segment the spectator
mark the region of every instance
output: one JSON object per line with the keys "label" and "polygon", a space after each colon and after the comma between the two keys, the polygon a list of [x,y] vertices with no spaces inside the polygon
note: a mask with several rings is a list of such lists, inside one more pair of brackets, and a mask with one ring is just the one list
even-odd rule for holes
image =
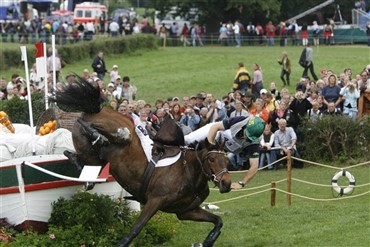
{"label": "spectator", "polygon": [[181,112],[180,111],[180,104],[178,103],[174,103],[172,107],[169,112],[173,119],[177,122],[179,122],[182,116]]}
{"label": "spectator", "polygon": [[317,23],[317,21],[313,21],[313,24],[311,28],[313,33],[313,44],[314,46],[318,46],[319,44],[319,35],[320,31],[319,27]]}
{"label": "spectator", "polygon": [[159,33],[158,31],[159,36],[162,41],[162,46],[165,47],[166,47],[167,31],[167,30],[164,23],[163,23],[161,27],[159,29]]}
{"label": "spectator", "polygon": [[246,39],[248,39],[248,43],[249,45],[253,45],[254,38],[255,34],[255,26],[251,23],[253,22],[249,22],[247,26],[247,34],[248,38]]}
{"label": "spectator", "polygon": [[[56,79],[57,83],[59,81],[59,77],[62,67],[62,60],[59,55],[57,49],[55,49],[55,67]],[[49,56],[47,59],[47,67],[48,73],[53,74],[54,69],[53,64],[54,64],[53,60],[52,49],[50,48],[48,52],[49,52]]]}
{"label": "spectator", "polygon": [[315,74],[313,62],[313,50],[312,50],[310,42],[309,43],[308,41],[307,46],[303,52],[305,53],[304,67],[304,71],[303,72],[302,77],[306,77],[309,69],[311,74],[315,81],[319,80],[318,79],[317,75]]}
{"label": "spectator", "polygon": [[312,122],[316,122],[319,118],[320,120],[322,116],[322,113],[319,108],[319,103],[317,101],[313,101],[312,103],[311,101],[312,107],[312,108],[307,111],[307,112],[308,120],[309,118]]}
{"label": "spectator", "polygon": [[264,105],[264,101],[261,99],[257,99],[255,103],[255,108],[254,108],[249,111],[251,115],[260,117],[262,119],[267,123],[269,118],[269,112]]}
{"label": "spectator", "polygon": [[282,51],[282,56],[281,60],[278,60],[278,63],[283,66],[282,67],[280,75],[281,81],[282,79],[283,83],[284,88],[287,84],[289,87],[290,83],[291,65],[290,58],[289,60],[288,55],[286,51],[284,51],[283,53]]}
{"label": "spectator", "polygon": [[123,79],[122,92],[121,97],[128,100],[130,102],[132,102],[136,97],[136,91],[137,91],[135,87],[134,86],[130,84],[130,78],[128,76],[124,76]]}
{"label": "spectator", "polygon": [[270,20],[266,26],[266,37],[268,42],[268,46],[274,46],[274,40],[276,29],[276,27],[272,24],[272,20],[271,22]]}
{"label": "spectator", "polygon": [[298,25],[295,20],[292,20],[292,21],[289,27],[289,31],[291,36],[292,42],[292,46],[298,46],[299,41],[298,38],[299,29]]}
{"label": "spectator", "polygon": [[224,108],[225,108],[227,117],[230,117],[231,111],[232,113],[235,109],[234,107],[230,102],[229,96],[225,96],[221,99],[223,100]]}
{"label": "spectator", "polygon": [[194,106],[195,107],[189,106],[188,107],[181,118],[180,121],[183,125],[188,126],[190,127],[192,131],[196,130],[199,126],[200,120],[199,114],[198,116],[195,112],[197,110],[201,111],[200,110],[198,107]]}
{"label": "spectator", "polygon": [[322,93],[322,94],[324,97],[324,103],[328,106],[329,103],[332,102],[334,103],[336,108],[340,108],[341,98],[340,92],[341,90],[339,86],[337,86],[337,78],[334,74],[330,74],[327,80],[327,86],[324,87]]}
{"label": "spectator", "polygon": [[208,109],[205,107],[203,107],[200,111],[200,117],[199,128],[200,128],[208,124],[209,123],[210,123],[208,116],[207,118],[208,113]]}
{"label": "spectator", "polygon": [[241,116],[248,117],[250,115],[248,111],[244,109],[244,106],[242,102],[243,101],[237,100],[235,102],[235,111],[233,111],[230,115],[231,119],[233,117]]}
{"label": "spectator", "polygon": [[191,45],[191,42],[190,44],[188,37],[189,39],[189,29],[186,23],[185,22],[181,32],[181,39],[183,43],[183,46],[186,47],[187,45]]}
{"label": "spectator", "polygon": [[254,94],[255,98],[259,98],[260,96],[260,92],[263,87],[263,79],[262,70],[260,66],[256,63],[254,63],[253,66],[254,71],[252,87],[252,93]]}
{"label": "spectator", "polygon": [[271,126],[272,133],[273,132],[278,131],[279,127],[278,123],[280,119],[285,119],[287,122],[287,124],[289,127],[297,125],[295,119],[293,112],[289,109],[287,104],[285,101],[281,101],[279,105],[279,109],[274,109],[276,110],[271,111],[268,117],[268,122]]}
{"label": "spectator", "polygon": [[117,37],[119,32],[119,26],[117,22],[113,19],[111,23],[110,23],[108,28],[110,32],[111,37]]}
{"label": "spectator", "polygon": [[336,108],[336,106],[334,102],[330,102],[327,104],[327,108],[323,113],[323,115],[332,115],[330,116],[338,115],[342,115],[342,111],[341,113],[340,109]]}
{"label": "spectator", "polygon": [[308,32],[308,28],[307,24],[303,24],[301,29],[302,45],[305,46],[308,44],[308,36],[309,38]]}
{"label": "spectator", "polygon": [[366,31],[368,42],[368,46],[370,46],[370,22],[368,22],[366,26]]}
{"label": "spectator", "polygon": [[270,85],[270,92],[273,96],[274,98],[277,102],[280,101],[281,97],[280,98],[280,93],[277,88],[277,86],[275,82],[271,82]]}
{"label": "spectator", "polygon": [[223,23],[220,28],[219,31],[219,38],[222,46],[227,46],[227,38],[228,38],[226,25],[227,24]]}
{"label": "spectator", "polygon": [[293,113],[295,121],[296,121],[294,126],[293,124],[294,129],[297,125],[299,125],[301,121],[306,115],[308,110],[312,108],[312,104],[306,99],[305,95],[302,91],[298,91],[295,95],[295,97],[293,100],[290,104],[289,109],[291,109]]}
{"label": "spectator", "polygon": [[242,94],[246,93],[250,87],[250,75],[248,71],[244,66],[244,63],[240,62],[238,64],[238,70],[235,76],[233,86],[233,91],[239,90]]}
{"label": "spectator", "polygon": [[268,171],[273,169],[273,165],[269,165],[274,162],[276,158],[275,156],[275,152],[274,152],[270,149],[273,147],[274,143],[274,135],[271,131],[271,126],[267,124],[266,123],[265,128],[263,134],[260,141],[261,148],[260,155],[259,164],[259,168],[263,167],[265,162],[265,158],[266,158],[268,167]]}
{"label": "spectator", "polygon": [[170,29],[171,30],[172,46],[177,46],[177,40],[178,30],[178,26],[176,22],[173,22]]}
{"label": "spectator", "polygon": [[264,95],[263,100],[264,100],[266,109],[270,112],[276,110],[274,109],[279,109],[279,106],[272,94],[265,89],[262,89],[261,91],[261,95]]}
{"label": "spectator", "polygon": [[118,76],[119,76],[118,67],[117,65],[113,65],[113,66],[109,74],[110,78],[110,82],[114,84],[115,83]]}
{"label": "spectator", "polygon": [[256,109],[256,105],[254,101],[253,94],[251,92],[247,92],[243,95],[242,99],[245,107],[247,111],[251,112],[254,109]]}
{"label": "spectator", "polygon": [[236,46],[236,47],[240,47],[241,45],[241,39],[240,28],[239,23],[240,22],[236,21],[233,26],[233,30],[235,38]]}
{"label": "spectator", "polygon": [[348,116],[355,120],[357,119],[358,115],[358,109],[357,102],[360,96],[360,94],[357,88],[354,83],[350,83],[341,89],[340,94],[345,99],[343,105],[343,114]]}
{"label": "spectator", "polygon": [[[276,151],[281,155],[284,156],[290,154],[294,155],[295,152],[296,154],[296,146],[297,136],[292,127],[287,127],[287,122],[285,119],[281,119],[278,121],[279,129],[273,134],[275,135],[274,142],[275,147],[279,147],[281,149]],[[296,167],[298,168],[303,168],[303,166],[301,167]],[[294,168],[296,166],[293,164]]]}
{"label": "spectator", "polygon": [[99,78],[103,81],[104,81],[105,74],[107,71],[104,59],[104,53],[101,51],[99,51],[97,55],[93,61],[91,66],[92,66],[94,72],[96,72]]}

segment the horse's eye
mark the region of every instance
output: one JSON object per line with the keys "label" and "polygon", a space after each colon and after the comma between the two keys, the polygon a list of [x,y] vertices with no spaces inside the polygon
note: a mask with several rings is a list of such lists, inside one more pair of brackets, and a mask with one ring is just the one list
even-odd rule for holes
{"label": "horse's eye", "polygon": [[211,162],[215,162],[215,159],[212,157],[210,157],[209,160]]}

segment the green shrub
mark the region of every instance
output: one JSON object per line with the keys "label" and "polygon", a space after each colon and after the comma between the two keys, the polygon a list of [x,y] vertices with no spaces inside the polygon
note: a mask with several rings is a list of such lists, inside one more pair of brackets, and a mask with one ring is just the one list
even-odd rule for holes
{"label": "green shrub", "polygon": [[303,155],[306,159],[314,161],[340,161],[355,159],[366,159],[370,149],[370,117],[365,117],[360,121],[356,121],[344,116],[325,116],[316,122],[309,121],[305,121],[300,128],[300,132],[302,132],[303,140],[299,147],[300,150],[304,149]]}
{"label": "green shrub", "polygon": [[[38,234],[30,230],[25,232],[16,234],[11,240],[9,246],[63,246],[67,247],[72,246],[105,246],[103,247],[115,246],[124,235],[128,234],[138,215],[130,210],[126,203],[120,200],[112,200],[109,196],[93,194],[81,191],[76,193],[70,200],[61,198],[52,204],[53,209],[49,222],[49,231],[45,234]],[[174,227],[177,222],[173,215],[158,213],[144,228],[140,234],[133,242],[134,246],[148,246],[162,244],[170,239],[174,236]]]}
{"label": "green shrub", "polygon": [[[4,111],[8,114],[10,119],[13,123],[17,123],[30,124],[29,113],[28,102],[27,100],[23,100],[17,97],[15,97],[10,100],[5,100],[1,101],[0,107],[0,111]],[[32,105],[33,119],[35,126],[38,119],[45,110],[45,103],[43,94],[37,92],[32,95]]]}
{"label": "green shrub", "polygon": [[[132,35],[116,38],[99,38],[92,41],[65,45],[61,46],[60,45],[56,46],[58,52],[65,62],[69,63],[76,62],[89,57],[90,58],[96,56],[97,52],[101,50],[107,55],[112,54],[118,54],[134,52],[139,49],[157,49],[158,38],[154,35],[150,34],[138,34],[136,35]],[[2,71],[12,67],[20,67],[24,65],[20,58],[21,56],[21,52],[19,48],[12,47],[12,48],[0,50],[0,62],[1,60],[0,70]],[[32,64],[35,60],[36,49],[34,45],[27,45],[27,52],[28,64]],[[48,44],[48,48],[52,45]]]}

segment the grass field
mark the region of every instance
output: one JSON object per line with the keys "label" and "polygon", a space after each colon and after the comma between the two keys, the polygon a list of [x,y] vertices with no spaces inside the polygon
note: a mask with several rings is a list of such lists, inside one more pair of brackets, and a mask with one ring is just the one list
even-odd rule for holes
{"label": "grass field", "polygon": [[[175,96],[194,95],[201,90],[212,93],[219,98],[230,91],[237,67],[237,63],[241,61],[245,63],[246,68],[252,73],[252,63],[259,63],[262,67],[264,78],[264,86],[268,87],[270,82],[276,81],[281,89],[282,83],[279,77],[281,68],[277,61],[283,51],[287,51],[292,62],[291,88],[292,93],[303,71],[298,62],[302,47],[262,47],[258,46],[252,47],[216,47],[161,48],[154,51],[141,51],[131,54],[114,55],[105,57],[106,64],[109,69],[116,63],[119,67],[120,76],[129,76],[132,82],[138,89],[138,99],[143,99],[153,104],[156,98],[164,99]],[[370,63],[370,49],[365,46],[321,46],[314,49],[314,63],[316,72],[319,76],[321,69],[330,69],[338,74],[348,67],[352,68],[354,75],[361,72],[365,65]],[[63,70],[64,75],[71,71],[81,75],[84,68],[91,70],[92,57],[76,63],[67,65]],[[9,80],[12,73],[16,72],[24,76],[24,68],[17,68],[6,71],[0,71],[0,75],[4,75]],[[1,49],[7,48],[2,45]],[[106,80],[110,79],[106,75]]]}
{"label": "grass field", "polygon": [[[222,217],[224,222],[222,233],[214,246],[243,246],[247,247],[266,246],[321,246],[325,247],[330,246],[369,246],[370,242],[369,228],[370,216],[370,194],[353,198],[347,196],[339,197],[332,193],[331,187],[306,184],[296,181],[292,181],[292,192],[310,198],[318,199],[318,201],[292,196],[292,206],[287,206],[285,193],[277,192],[276,207],[270,207],[270,192],[257,193],[269,188],[271,181],[279,181],[287,177],[285,168],[273,172],[265,171],[260,171],[244,190],[232,191],[227,194],[221,194],[213,188],[206,202],[215,204],[221,208],[214,212]],[[187,222],[178,223],[175,238],[162,246],[190,246],[191,243],[202,242],[212,228],[213,224],[192,222]],[[293,178],[299,179],[322,185],[331,185],[331,179],[337,170],[313,166],[309,166],[301,170],[293,169],[292,174]],[[356,188],[351,196],[359,195],[365,192],[369,192],[370,180],[369,165],[347,170],[356,178],[356,185],[368,185]],[[233,182],[242,179],[243,173],[232,174]],[[339,180],[342,187],[348,186],[348,180],[343,177]],[[286,181],[277,184],[277,188],[286,191]],[[335,197],[340,200],[332,201]],[[248,190],[255,187],[262,188]]]}

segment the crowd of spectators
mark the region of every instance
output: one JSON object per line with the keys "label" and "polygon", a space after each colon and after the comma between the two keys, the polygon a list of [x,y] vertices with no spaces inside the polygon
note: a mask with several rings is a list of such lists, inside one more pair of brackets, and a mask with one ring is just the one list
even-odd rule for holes
{"label": "crowd of spectators", "polygon": [[[157,26],[151,24],[148,18],[140,20],[125,15],[121,15],[116,19],[112,19],[94,22],[78,23],[63,21],[56,19],[52,20],[38,18],[31,20],[20,20],[16,23],[9,21],[1,22],[2,41],[7,42],[30,43],[43,42],[50,43],[52,34],[56,35],[56,40],[57,44],[62,44],[78,42],[84,40],[92,40],[96,35],[113,37],[117,37],[140,33],[152,33],[158,35],[162,40],[163,46],[166,46],[166,40],[171,39],[173,46],[177,46],[179,39],[183,46],[203,46],[207,35],[206,28],[198,23],[186,24],[180,27],[176,20],[170,25],[161,24]],[[300,27],[294,20],[289,23],[282,21],[278,23],[274,23],[270,21],[264,26],[259,23],[255,23],[249,22],[246,26],[239,20],[233,22],[220,23],[218,40],[221,45],[228,46],[232,46],[253,45],[257,43],[263,45],[273,46],[277,43],[281,46],[286,46],[289,40],[293,46],[301,45],[306,46],[310,38],[315,46],[319,44],[320,36],[325,45],[335,45],[334,36],[334,31],[335,25],[333,19],[319,26],[316,20],[310,25],[303,23]]]}
{"label": "crowd of spectators", "polygon": [[[358,101],[361,92],[370,92],[370,64],[357,74],[353,74],[351,69],[347,68],[337,75],[332,70],[322,70],[318,80],[312,80],[308,77],[301,78],[293,92],[284,87],[279,92],[274,81],[267,87],[263,86],[262,70],[258,65],[254,66],[258,73],[251,76],[241,61],[231,92],[226,92],[222,98],[216,98],[211,91],[202,91],[192,95],[185,95],[156,100],[154,104],[143,99],[137,99],[137,89],[130,80],[129,76],[120,76],[118,65],[104,71],[109,73],[109,78],[104,81],[104,76],[87,68],[82,71],[80,77],[100,87],[101,91],[101,101],[106,105],[126,116],[135,124],[142,123],[141,118],[144,114],[148,122],[155,128],[159,128],[166,115],[170,115],[176,120],[183,130],[185,135],[209,123],[220,121],[226,118],[242,116],[258,116],[266,122],[266,129],[261,142],[261,147],[268,150],[283,145],[274,141],[270,143],[271,134],[274,134],[275,138],[281,137],[287,128],[290,138],[296,138],[292,147],[295,151],[295,142],[301,141],[301,135],[299,129],[302,119],[307,118],[314,122],[326,115],[344,115],[355,120],[358,118]],[[4,77],[0,77],[0,100],[10,100],[15,97],[27,99],[26,81],[17,74],[13,74],[9,81]],[[50,93],[54,90],[62,90],[64,83],[73,83],[76,78],[76,74],[68,74],[58,82],[54,89],[52,76],[50,73],[45,82],[31,81],[30,89],[31,93],[38,91],[42,92],[46,82]],[[264,156],[275,153],[276,155],[268,156],[266,160],[270,163],[288,149],[279,148],[279,152],[264,152]],[[92,68],[96,68],[97,63],[102,64],[103,54],[99,52],[92,64]],[[234,169],[241,169],[244,163],[232,162],[237,165]],[[37,78],[34,70],[29,78]],[[259,91],[253,90],[256,85]],[[288,140],[283,139],[283,143]],[[243,160],[240,156],[238,160]]]}

